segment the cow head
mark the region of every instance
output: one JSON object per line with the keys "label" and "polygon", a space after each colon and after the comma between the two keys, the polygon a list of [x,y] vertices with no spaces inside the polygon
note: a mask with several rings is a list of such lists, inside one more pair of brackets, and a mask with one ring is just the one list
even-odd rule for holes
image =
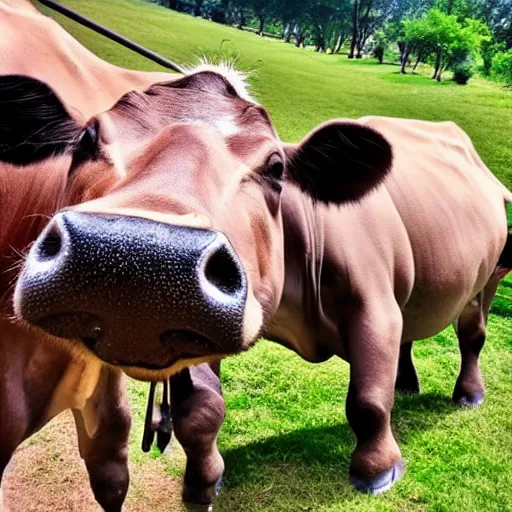
{"label": "cow head", "polygon": [[382,181],[391,165],[391,147],[380,134],[356,122],[332,121],[317,128],[298,145],[281,143],[265,110],[249,98],[243,85],[220,71],[197,71],[171,82],[154,85],[144,93],[130,92],[109,111],[92,118],[86,126],[78,126],[49,87],[28,78],[4,77],[0,93],[6,95],[5,81],[12,80],[10,110],[0,113],[0,160],[22,165],[58,154],[65,159],[66,184],[61,192],[63,208],[55,214],[32,247],[16,286],[14,301],[17,315],[36,326],[87,349],[109,363],[123,367],[128,374],[141,379],[161,379],[185,366],[246,350],[256,341],[262,328],[278,308],[284,284],[284,241],[281,199],[288,187],[297,187],[314,200],[335,206],[358,200]]}

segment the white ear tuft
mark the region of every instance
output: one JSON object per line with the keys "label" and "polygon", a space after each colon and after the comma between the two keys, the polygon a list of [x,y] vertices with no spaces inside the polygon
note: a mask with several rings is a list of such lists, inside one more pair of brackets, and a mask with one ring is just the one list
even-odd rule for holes
{"label": "white ear tuft", "polygon": [[245,100],[252,103],[257,103],[248,91],[250,85],[247,81],[250,75],[237,69],[234,64],[228,61],[222,61],[217,64],[213,64],[208,62],[207,58],[200,58],[200,64],[196,66],[185,67],[186,73],[188,76],[200,72],[209,71],[217,73],[224,77],[233,87],[238,95]]}

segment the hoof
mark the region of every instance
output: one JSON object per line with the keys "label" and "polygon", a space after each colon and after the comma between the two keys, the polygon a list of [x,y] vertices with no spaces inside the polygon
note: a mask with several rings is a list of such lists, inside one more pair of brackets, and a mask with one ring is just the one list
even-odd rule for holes
{"label": "hoof", "polygon": [[462,407],[477,407],[482,405],[484,401],[484,392],[475,392],[473,393],[468,393],[460,395],[454,394],[453,399],[454,402]]}
{"label": "hoof", "polygon": [[203,489],[195,489],[189,486],[184,486],[183,493],[183,503],[187,511],[192,512],[213,512],[213,502],[220,492],[222,482],[222,478],[221,476],[214,485]]}
{"label": "hoof", "polygon": [[378,495],[387,491],[398,481],[400,480],[405,470],[405,463],[403,459],[401,459],[390,469],[373,478],[368,480],[352,476],[350,478],[350,482],[358,491],[369,494]]}

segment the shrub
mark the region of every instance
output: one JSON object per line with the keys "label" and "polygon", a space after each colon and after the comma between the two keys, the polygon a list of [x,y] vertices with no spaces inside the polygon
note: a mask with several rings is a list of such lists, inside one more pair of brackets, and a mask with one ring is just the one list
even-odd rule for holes
{"label": "shrub", "polygon": [[498,53],[494,57],[492,63],[491,73],[494,78],[502,82],[504,82],[507,87],[512,87],[512,49],[506,52]]}
{"label": "shrub", "polygon": [[468,63],[461,63],[456,65],[452,68],[453,74],[453,80],[457,83],[461,85],[466,85],[474,73],[472,66]]}

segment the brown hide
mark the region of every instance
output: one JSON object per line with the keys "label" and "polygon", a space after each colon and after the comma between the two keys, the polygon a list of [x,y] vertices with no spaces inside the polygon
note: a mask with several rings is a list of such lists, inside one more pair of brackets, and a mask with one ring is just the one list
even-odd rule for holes
{"label": "brown hide", "polygon": [[[388,489],[404,472],[399,450],[390,428],[390,413],[401,360],[410,364],[411,342],[435,334],[453,322],[457,325],[462,364],[453,399],[465,405],[478,405],[484,397],[478,359],[485,335],[486,309],[505,269],[496,269],[507,242],[506,207],[512,196],[482,163],[467,135],[454,124],[374,117],[357,120],[334,120],[315,129],[298,145],[282,144],[265,111],[248,97],[244,87],[230,71],[209,69],[123,97],[109,110],[92,118],[87,126],[75,122],[77,136],[53,165],[63,176],[57,202],[38,206],[46,214],[59,209],[33,245],[17,283],[13,304],[17,315],[55,335],[75,351],[100,358],[140,379],[164,379],[195,363],[214,360],[249,348],[261,333],[289,347],[310,361],[322,361],[335,354],[349,361],[351,374],[346,414],[358,440],[349,471],[358,489],[378,493]],[[206,478],[210,492],[221,470],[214,435],[209,429],[207,447],[215,462],[215,478]],[[56,91],[68,106],[75,101]],[[217,391],[212,404],[221,407]]]}
{"label": "brown hide", "polygon": [[[100,397],[111,388],[110,398],[116,403],[112,416],[127,414],[121,375],[116,371],[101,372],[101,362],[85,357],[59,340],[12,319],[11,296],[14,282],[22,262],[20,255],[38,235],[54,212],[65,205],[63,196],[70,159],[64,155],[23,167],[0,163],[0,202],[2,210],[0,226],[0,376],[0,415],[2,422],[0,429],[0,475],[17,445],[40,428],[53,417],[69,407],[77,410],[87,435],[93,436],[99,429],[103,420],[88,400],[95,390]],[[163,73],[145,73],[121,69],[101,60],[77,42],[54,21],[42,15],[26,0],[0,0],[0,75],[19,74],[34,77],[50,85],[62,100],[77,123],[83,123],[93,115],[109,108],[127,91],[145,88],[156,81],[169,80],[170,75]],[[119,443],[127,442],[120,428]],[[103,415],[110,406],[105,402],[101,407]],[[112,441],[112,450],[119,442]],[[123,422],[130,424],[128,416]]]}

